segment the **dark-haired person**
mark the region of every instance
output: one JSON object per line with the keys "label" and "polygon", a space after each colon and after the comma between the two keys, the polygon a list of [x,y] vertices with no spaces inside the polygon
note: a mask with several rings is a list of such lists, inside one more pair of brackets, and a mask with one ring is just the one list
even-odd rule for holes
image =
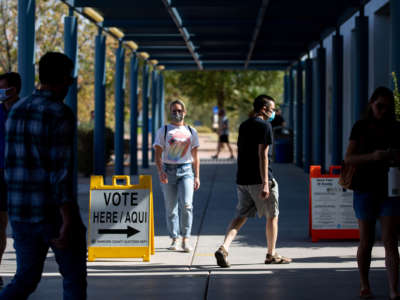
{"label": "dark-haired person", "polygon": [[400,295],[398,287],[399,273],[399,258],[397,234],[396,226],[400,218],[400,203],[398,199],[388,197],[388,171],[390,163],[399,163],[398,151],[392,151],[392,149],[400,150],[400,125],[396,120],[394,98],[392,91],[385,87],[379,87],[373,93],[369,101],[366,117],[354,123],[350,136],[349,143],[345,157],[345,163],[353,165],[357,168],[352,181],[354,192],[353,204],[359,226],[360,234],[360,242],[357,253],[358,268],[360,275],[360,298],[373,298],[369,281],[369,273],[371,258],[371,253],[375,238],[375,226],[378,219],[381,223],[383,244],[385,249],[385,258],[388,275],[390,294],[389,299],[400,299]]}
{"label": "dark-haired person", "polygon": [[[4,178],[4,172],[5,158],[4,154],[5,148],[5,124],[8,113],[15,102],[19,99],[19,95],[21,88],[21,78],[19,74],[14,72],[9,72],[0,75],[0,264],[5,250],[7,241],[6,230],[8,221],[7,210],[7,193],[6,184]],[[4,284],[2,277],[0,277],[0,288],[2,288]]]}
{"label": "dark-haired person", "polygon": [[73,192],[72,182],[73,154],[73,143],[76,121],[72,112],[63,102],[70,85],[73,81],[72,73],[74,65],[66,55],[55,52],[48,52],[40,59],[39,70],[40,88],[34,91],[32,95],[22,99],[15,104],[9,114],[6,125],[5,177],[8,189],[8,214],[13,233],[17,264],[17,270],[13,279],[0,293],[0,299],[26,299],[36,288],[41,278],[44,263],[49,247],[53,250],[60,272],[63,277],[63,300],[77,300],[86,299],[86,230],[80,217],[76,196]]}
{"label": "dark-haired person", "polygon": [[237,189],[238,202],[237,209],[237,215],[232,221],[229,226],[223,243],[215,253],[217,264],[221,267],[231,267],[227,259],[229,247],[240,229],[245,223],[249,217],[255,217],[256,213],[260,217],[266,216],[266,227],[267,251],[265,264],[286,264],[291,262],[290,258],[281,256],[275,251],[278,231],[278,221],[279,209],[278,200],[279,194],[277,181],[274,179],[270,163],[273,140],[272,128],[270,123],[273,119],[275,115],[275,103],[272,97],[265,95],[261,95],[255,98],[253,105],[254,110],[249,118],[241,124],[239,130],[238,144]]}

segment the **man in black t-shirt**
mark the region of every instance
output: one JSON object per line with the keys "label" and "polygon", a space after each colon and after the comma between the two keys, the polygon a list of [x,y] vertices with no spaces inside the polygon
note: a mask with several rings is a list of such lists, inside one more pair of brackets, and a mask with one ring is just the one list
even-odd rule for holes
{"label": "man in black t-shirt", "polygon": [[237,195],[238,195],[237,216],[232,220],[225,236],[224,242],[215,253],[217,264],[221,267],[231,267],[227,259],[229,248],[237,233],[249,217],[254,217],[257,213],[259,217],[265,216],[267,220],[266,225],[266,234],[268,249],[265,261],[266,264],[281,264],[291,262],[291,259],[278,255],[275,250],[278,228],[278,217],[279,213],[278,204],[278,185],[273,176],[270,162],[273,139],[272,128],[270,122],[273,119],[275,107],[274,99],[266,95],[261,95],[256,97],[253,104],[254,110],[250,118],[243,122],[239,127],[238,148]]}

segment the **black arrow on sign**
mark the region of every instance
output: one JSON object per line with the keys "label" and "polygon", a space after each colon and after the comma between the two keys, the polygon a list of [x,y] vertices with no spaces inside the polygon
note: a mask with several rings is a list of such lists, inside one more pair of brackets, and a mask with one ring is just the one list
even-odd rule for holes
{"label": "black arrow on sign", "polygon": [[128,225],[127,228],[128,229],[100,229],[98,230],[98,234],[127,234],[127,238],[131,237],[131,236],[136,234],[140,232],[140,231]]}

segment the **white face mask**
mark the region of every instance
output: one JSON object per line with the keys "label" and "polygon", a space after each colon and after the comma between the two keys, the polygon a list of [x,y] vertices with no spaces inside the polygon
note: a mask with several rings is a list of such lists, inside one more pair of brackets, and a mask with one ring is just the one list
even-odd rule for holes
{"label": "white face mask", "polygon": [[11,97],[11,95],[7,95],[7,93],[13,88],[9,88],[7,89],[0,89],[0,103],[4,102],[5,101],[9,98]]}

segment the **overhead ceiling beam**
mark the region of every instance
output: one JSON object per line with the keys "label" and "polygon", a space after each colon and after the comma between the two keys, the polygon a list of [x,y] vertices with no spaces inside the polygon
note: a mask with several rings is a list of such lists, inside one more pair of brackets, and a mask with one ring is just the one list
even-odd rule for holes
{"label": "overhead ceiling beam", "polygon": [[173,41],[182,42],[182,38],[180,34],[157,34],[159,35],[151,34],[125,34],[124,39],[125,40],[134,40],[139,42],[144,42]]}
{"label": "overhead ceiling beam", "polygon": [[199,56],[195,49],[195,47],[190,39],[190,35],[186,28],[182,25],[182,19],[179,14],[179,13],[176,8],[171,6],[170,1],[171,0],[162,0],[166,8],[172,19],[176,25],[183,38],[190,53],[192,54],[193,58],[197,65],[200,70],[202,70],[203,69],[202,64],[199,58]]}
{"label": "overhead ceiling beam", "polygon": [[122,19],[116,19],[106,18],[103,22],[103,26],[106,27],[133,27],[142,26],[154,28],[155,27],[161,27],[170,26],[174,28],[175,30],[174,24],[170,21],[172,20],[164,19],[148,19],[144,20]]}
{"label": "overhead ceiling beam", "polygon": [[[200,26],[203,27],[228,26],[226,27],[235,26],[254,26],[255,22],[254,20],[241,20],[237,19],[229,20],[207,19],[201,20],[192,20],[184,21],[180,19],[178,14],[176,23],[174,19],[173,20],[177,27],[179,23],[180,28]],[[103,20],[103,27],[139,27],[143,26],[151,28],[161,27],[174,25],[171,20],[165,19],[148,19],[144,20],[122,19],[112,19],[111,18]],[[172,15],[177,10],[173,7],[171,7]],[[166,1],[168,0],[161,0]]]}
{"label": "overhead ceiling beam", "polygon": [[[187,46],[172,46],[164,45],[166,46],[159,45],[161,46],[144,46],[139,48],[144,49],[146,49],[142,51],[162,50],[181,50],[187,50]],[[193,47],[194,49],[196,48],[194,47]]]}
{"label": "overhead ceiling beam", "polygon": [[[170,0],[170,5],[176,7],[193,8],[200,7],[226,7],[227,5],[227,1],[225,0],[193,0],[189,1],[185,0]],[[238,6],[249,8],[250,5],[249,2],[241,0],[229,0],[229,5],[237,7]]]}
{"label": "overhead ceiling beam", "polygon": [[250,45],[248,54],[244,65],[245,69],[247,68],[255,47],[256,43],[264,18],[270,0],[262,0],[262,3],[260,8],[258,14],[255,27]]}

